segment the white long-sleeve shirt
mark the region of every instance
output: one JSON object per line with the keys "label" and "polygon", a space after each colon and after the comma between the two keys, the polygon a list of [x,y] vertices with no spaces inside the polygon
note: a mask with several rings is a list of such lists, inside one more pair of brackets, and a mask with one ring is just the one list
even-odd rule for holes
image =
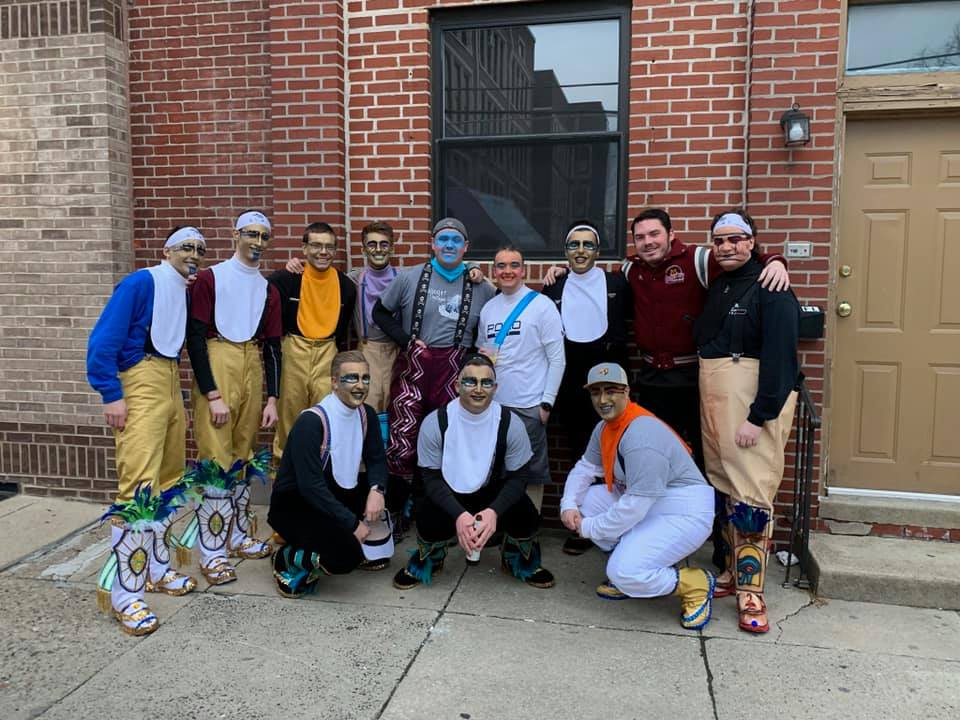
{"label": "white long-sleeve shirt", "polygon": [[[536,406],[543,402],[554,404],[563,375],[565,364],[562,321],[554,303],[539,293],[514,321],[498,351],[496,365],[498,387],[495,399],[507,407],[527,408]],[[516,305],[531,291],[524,285],[511,295],[498,294],[481,308],[478,344],[492,344],[504,323]]]}

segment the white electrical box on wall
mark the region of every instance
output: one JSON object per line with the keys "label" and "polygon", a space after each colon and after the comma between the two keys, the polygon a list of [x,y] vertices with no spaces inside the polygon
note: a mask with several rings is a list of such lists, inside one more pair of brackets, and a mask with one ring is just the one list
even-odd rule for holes
{"label": "white electrical box on wall", "polygon": [[812,242],[786,242],[786,248],[785,257],[789,259],[804,258],[808,258],[812,257],[813,251]]}

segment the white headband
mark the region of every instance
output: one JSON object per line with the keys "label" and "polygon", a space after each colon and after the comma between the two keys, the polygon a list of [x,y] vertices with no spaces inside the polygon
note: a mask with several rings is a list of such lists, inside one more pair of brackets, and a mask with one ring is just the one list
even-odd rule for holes
{"label": "white headband", "polygon": [[166,248],[178,245],[183,242],[190,240],[206,243],[203,235],[195,227],[187,226],[179,229],[169,236],[164,246]]}
{"label": "white headband", "polygon": [[596,229],[588,225],[576,225],[568,232],[566,236],[565,241],[569,241],[570,237],[576,232],[581,231],[587,231],[591,232],[594,236],[598,246],[600,243],[600,239],[598,233]]}
{"label": "white headband", "polygon": [[257,211],[250,211],[242,214],[237,218],[235,229],[239,230],[248,225],[257,224],[265,226],[268,230],[272,229],[271,223],[265,215]]}
{"label": "white headband", "polygon": [[723,215],[714,223],[713,228],[724,226],[734,226],[741,230],[748,236],[753,237],[753,230],[743,217],[736,213],[731,212]]}

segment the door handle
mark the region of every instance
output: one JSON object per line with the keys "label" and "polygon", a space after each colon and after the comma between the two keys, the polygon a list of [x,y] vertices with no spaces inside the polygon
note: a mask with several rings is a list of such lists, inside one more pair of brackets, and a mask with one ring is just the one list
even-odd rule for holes
{"label": "door handle", "polygon": [[849,302],[845,301],[841,301],[837,306],[836,311],[837,315],[841,317],[847,317],[851,315],[853,308]]}

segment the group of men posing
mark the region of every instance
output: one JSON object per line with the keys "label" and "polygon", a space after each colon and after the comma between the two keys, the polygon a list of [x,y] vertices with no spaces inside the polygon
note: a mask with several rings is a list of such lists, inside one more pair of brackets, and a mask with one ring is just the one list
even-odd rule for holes
{"label": "group of men posing", "polygon": [[[575,221],[563,241],[570,272],[552,272],[542,294],[526,287],[523,254],[513,246],[497,251],[492,268],[499,292],[462,261],[470,240],[461,221],[445,217],[432,228],[430,261],[410,268],[392,267],[393,231],[387,223],[372,223],[361,231],[366,266],[345,275],[333,267],[340,239],[329,225],[315,222],[303,232],[304,260],[264,278],[259,261],[272,239],[269,219],[257,211],[243,212],[234,224],[234,257],[198,272],[207,245],[196,227],[178,227],[167,237],[161,264],[133,273],[119,284],[89,338],[88,378],[103,399],[106,422],[115,430],[119,493],[110,511],[113,549],[99,581],[101,600],[127,634],[146,635],[160,624],[144,600],[144,590],[179,595],[193,591],[197,581],[170,568],[170,547],[185,561],[194,543],[200,546],[200,571],[211,585],[236,580],[231,558],[273,558],[273,574],[280,594],[295,598],[313,589],[322,575],[386,568],[392,551],[392,529],[413,506],[417,546],[392,581],[401,590],[428,583],[442,569],[452,537],[472,561],[497,536],[503,571],[533,587],[550,588],[555,578],[542,564],[538,533],[544,483],[549,480],[545,427],[555,411],[575,458],[561,501],[561,521],[572,533],[563,550],[577,555],[593,544],[610,553],[601,598],[680,596],[682,626],[697,629],[709,622],[716,583],[712,572],[678,565],[710,536],[716,502],[702,472],[697,364],[691,321],[701,314],[709,281],[721,271],[710,249],[685,246],[674,237],[668,213],[653,208],[632,221],[635,254],[618,273],[595,267],[602,242],[596,225]],[[254,450],[257,431],[276,426],[273,454],[279,460],[268,517],[281,549],[257,539],[255,518],[249,509],[250,483],[270,471],[269,452]],[[184,343],[191,361],[197,462],[185,473],[185,417],[177,362]],[[631,317],[643,365],[633,385],[643,407],[631,401],[626,327]],[[785,288],[787,271],[774,255],[758,280]],[[195,515],[178,538],[170,530],[179,510],[192,504]],[[345,351],[351,326],[357,349]]]}

